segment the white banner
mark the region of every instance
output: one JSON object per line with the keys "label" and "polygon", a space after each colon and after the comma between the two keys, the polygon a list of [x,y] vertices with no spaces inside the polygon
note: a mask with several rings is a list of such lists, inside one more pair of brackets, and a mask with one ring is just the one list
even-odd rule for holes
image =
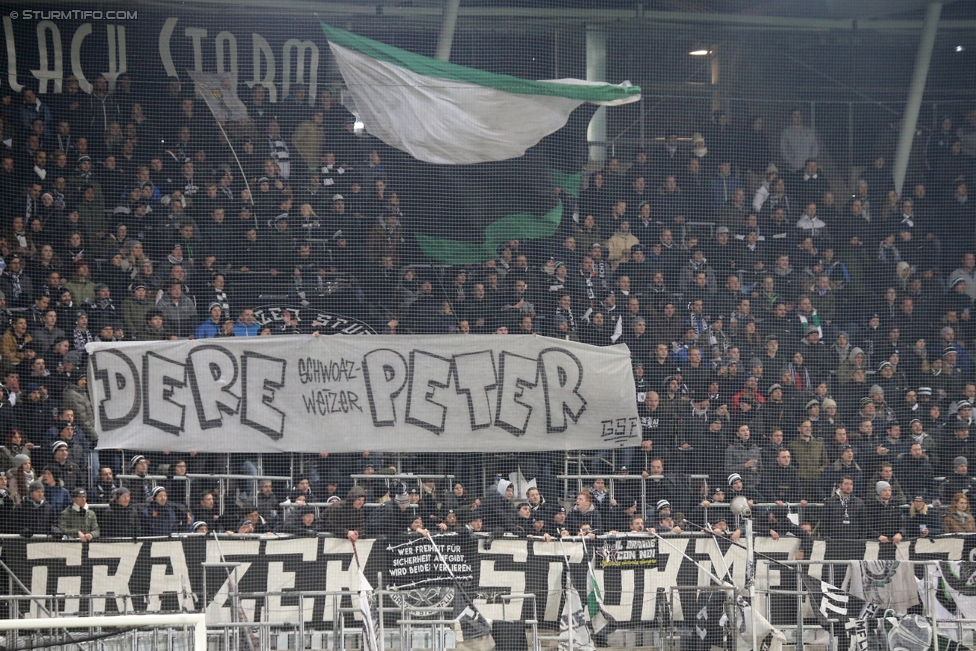
{"label": "white banner", "polygon": [[406,336],[322,337],[292,336],[161,342],[89,343],[89,388],[99,433],[98,447],[149,450],[176,449],[215,452],[498,451],[533,451],[613,448],[639,445],[641,438],[629,352],[626,346],[597,347],[536,336],[503,336],[411,337]]}

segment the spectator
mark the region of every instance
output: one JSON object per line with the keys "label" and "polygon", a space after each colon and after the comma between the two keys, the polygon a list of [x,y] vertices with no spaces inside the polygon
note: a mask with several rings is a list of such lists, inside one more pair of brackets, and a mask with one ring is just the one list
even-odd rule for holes
{"label": "spectator", "polygon": [[[804,420],[797,429],[799,435],[790,443],[788,447],[797,466],[797,470],[801,483],[803,495],[814,495],[819,481],[829,461],[825,447],[822,440],[812,438],[812,423],[808,420]],[[853,479],[851,490],[853,492]]]}
{"label": "spectator", "polygon": [[574,509],[568,514],[565,526],[560,535],[567,536],[585,535],[593,540],[596,535],[603,532],[602,520],[589,492],[581,492],[577,495]]}
{"label": "spectator", "polygon": [[49,503],[45,498],[45,485],[40,481],[31,481],[24,497],[14,510],[14,531],[28,538],[35,534],[44,535],[51,535],[56,524],[54,511]]}
{"label": "spectator", "polygon": [[970,512],[968,499],[966,495],[962,493],[955,493],[952,498],[948,513],[943,519],[943,529],[945,533],[972,533],[976,532],[976,521]]}
{"label": "spectator", "polygon": [[152,536],[167,536],[180,530],[181,522],[177,511],[174,506],[168,503],[168,497],[165,487],[157,486],[151,490],[149,502],[142,512],[141,523],[143,535]]}
{"label": "spectator", "polygon": [[875,487],[877,498],[868,502],[865,509],[865,515],[867,523],[869,537],[877,539],[882,544],[890,543],[896,545],[903,539],[903,520],[900,509],[892,502],[892,486],[886,481],[878,481]]}
{"label": "spectator", "polygon": [[71,491],[71,497],[72,505],[64,509],[60,514],[58,521],[58,527],[66,537],[75,538],[82,542],[89,542],[100,537],[99,523],[94,511],[89,509],[87,503],[87,491],[79,486]]}
{"label": "spectator", "polygon": [[853,495],[854,485],[853,479],[849,477],[843,477],[838,484],[837,490],[824,503],[824,512],[822,522],[825,535],[829,538],[836,538],[850,540],[856,540],[861,538],[867,526],[865,515],[865,505],[863,500]]}
{"label": "spectator", "polygon": [[974,481],[968,474],[968,459],[963,456],[957,456],[952,461],[952,473],[947,476],[946,480],[940,488],[940,493],[942,500],[948,502],[950,497],[960,493],[966,495],[974,488]]}
{"label": "spectator", "polygon": [[915,495],[910,505],[909,514],[906,523],[906,535],[911,536],[915,536],[917,531],[918,538],[925,538],[943,533],[942,519],[934,509],[930,509],[923,495]]}

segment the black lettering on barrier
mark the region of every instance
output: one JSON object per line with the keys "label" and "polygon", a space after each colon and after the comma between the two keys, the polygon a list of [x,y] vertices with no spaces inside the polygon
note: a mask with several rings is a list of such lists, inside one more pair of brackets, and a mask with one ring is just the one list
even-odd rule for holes
{"label": "black lettering on barrier", "polygon": [[285,413],[273,405],[276,395],[275,390],[284,388],[287,360],[248,351],[242,355],[242,383],[241,422],[275,440],[283,437],[285,421]]}
{"label": "black lettering on barrier", "polygon": [[98,403],[99,425],[103,431],[112,431],[123,427],[130,423],[138,414],[142,401],[139,374],[135,363],[126,355],[118,350],[111,349],[96,352],[90,358],[95,380],[101,383],[104,396]]}
{"label": "black lettering on barrier", "polygon": [[[472,431],[492,426],[492,397],[491,392],[498,387],[497,374],[493,352],[489,350],[458,355],[454,357],[452,363],[456,386],[456,392],[466,396],[469,411],[470,423]],[[491,369],[491,383],[485,384],[483,378],[487,368]]]}
{"label": "black lettering on barrier", "polygon": [[568,428],[567,415],[575,425],[586,408],[586,400],[577,392],[583,380],[583,366],[579,359],[564,349],[558,348],[549,348],[542,351],[539,357],[539,362],[544,390],[547,415],[547,433],[565,432]]}
{"label": "black lettering on barrier", "polygon": [[177,389],[186,388],[186,366],[180,363],[153,352],[146,352],[143,357],[143,423],[177,436],[185,429],[185,405],[173,399]]}
{"label": "black lettering on barrier", "polygon": [[395,400],[400,394],[409,379],[407,362],[397,351],[390,349],[378,349],[363,355],[362,367],[367,390],[367,397],[373,422],[375,427],[392,426],[396,424],[396,413]]}
{"label": "black lettering on barrier", "polygon": [[422,428],[439,435],[445,430],[447,407],[433,399],[436,389],[448,389],[452,366],[451,359],[440,357],[423,351],[415,350],[410,352],[410,373],[405,422]]}
{"label": "black lettering on barrier", "polygon": [[200,428],[204,430],[221,427],[223,422],[222,414],[233,415],[237,414],[242,400],[232,390],[237,382],[239,371],[236,357],[224,347],[211,344],[196,346],[188,356],[186,370],[193,396]]}
{"label": "black lettering on barrier", "polygon": [[500,355],[498,380],[501,388],[498,392],[495,425],[516,436],[525,435],[533,408],[521,400],[527,389],[534,389],[538,384],[538,364],[536,359],[524,357],[504,350]]}

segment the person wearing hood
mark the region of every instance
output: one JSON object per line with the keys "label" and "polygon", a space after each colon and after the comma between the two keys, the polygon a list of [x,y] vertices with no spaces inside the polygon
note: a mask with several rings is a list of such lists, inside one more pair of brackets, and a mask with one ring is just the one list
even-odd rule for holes
{"label": "person wearing hood", "polygon": [[842,361],[837,372],[837,379],[839,383],[844,384],[849,383],[853,372],[857,369],[865,368],[866,360],[866,356],[863,350],[858,347],[853,347],[850,351],[846,359]]}
{"label": "person wearing hood", "polygon": [[968,497],[963,493],[956,493],[953,496],[949,512],[943,519],[943,529],[945,533],[972,533],[976,532],[976,521],[970,511]]}
{"label": "person wearing hood", "polygon": [[71,497],[72,505],[64,509],[60,514],[58,520],[58,527],[66,537],[75,538],[82,542],[90,542],[100,537],[100,527],[95,512],[89,509],[87,503],[87,491],[79,486],[71,491]]}
{"label": "person wearing hood", "polygon": [[55,522],[55,514],[52,508],[45,498],[45,485],[39,481],[33,481],[29,485],[27,494],[14,510],[14,531],[28,538],[35,534],[42,535],[52,535]]}
{"label": "person wearing hood", "polygon": [[602,518],[597,508],[589,491],[584,491],[577,494],[574,509],[568,514],[564,528],[561,532],[561,536],[568,536],[585,535],[591,540],[603,532]]}
{"label": "person wearing hood", "polygon": [[485,505],[485,528],[489,530],[502,529],[507,530],[512,516],[512,511],[515,504],[515,488],[512,483],[504,479],[500,479],[496,486],[496,491],[488,496]]}
{"label": "person wearing hood", "polygon": [[356,542],[366,531],[366,522],[363,507],[366,501],[366,491],[360,486],[352,486],[345,497],[339,504],[329,508],[325,516],[325,525],[324,530],[329,532],[338,537],[344,537],[352,542]]}

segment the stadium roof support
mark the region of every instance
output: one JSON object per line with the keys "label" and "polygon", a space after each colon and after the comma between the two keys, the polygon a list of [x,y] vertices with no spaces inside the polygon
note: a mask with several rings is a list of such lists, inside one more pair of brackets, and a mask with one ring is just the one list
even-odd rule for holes
{"label": "stadium roof support", "polygon": [[902,121],[893,169],[895,190],[901,196],[906,173],[929,69],[943,3],[939,1],[933,1],[928,5],[912,78],[905,110]]}

